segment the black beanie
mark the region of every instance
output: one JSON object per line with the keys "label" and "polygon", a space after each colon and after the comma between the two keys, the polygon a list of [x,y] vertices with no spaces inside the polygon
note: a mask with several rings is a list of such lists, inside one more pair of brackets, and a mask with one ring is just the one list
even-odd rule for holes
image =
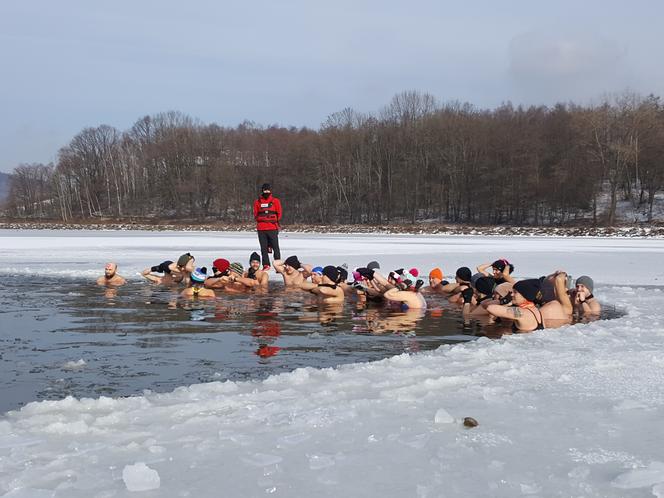
{"label": "black beanie", "polygon": [[300,269],[301,265],[301,264],[298,259],[297,256],[294,255],[289,257],[283,262],[287,265],[295,269]]}
{"label": "black beanie", "polygon": [[323,275],[330,279],[333,283],[338,283],[339,277],[340,277],[340,273],[338,268],[330,265],[324,267],[323,271]]}
{"label": "black beanie", "polygon": [[266,190],[271,191],[271,187],[269,183],[264,183],[261,187],[261,192]]}
{"label": "black beanie", "polygon": [[475,284],[475,288],[478,292],[487,296],[492,296],[495,286],[495,279],[492,277],[485,276],[478,279]]}
{"label": "black beanie", "polygon": [[249,262],[256,261],[260,262],[261,260],[260,255],[256,252],[252,252],[251,256],[250,254]]}
{"label": "black beanie", "polygon": [[465,282],[470,282],[472,277],[472,273],[470,269],[467,267],[460,267],[456,272],[456,277]]}
{"label": "black beanie", "polygon": [[526,280],[522,280],[514,284],[513,289],[522,295],[526,300],[534,302],[540,302],[542,298],[541,283],[539,279],[528,279]]}

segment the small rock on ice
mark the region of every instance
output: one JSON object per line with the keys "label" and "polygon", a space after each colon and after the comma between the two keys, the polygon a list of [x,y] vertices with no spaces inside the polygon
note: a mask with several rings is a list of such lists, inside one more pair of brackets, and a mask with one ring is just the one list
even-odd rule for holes
{"label": "small rock on ice", "polygon": [[133,465],[126,465],[123,470],[122,475],[123,480],[128,490],[133,492],[140,491],[144,491],[156,489],[160,488],[160,477],[157,471],[152,469],[142,462],[138,462]]}
{"label": "small rock on ice", "polygon": [[435,415],[434,422],[437,424],[446,424],[453,423],[454,419],[445,409],[441,408],[439,409],[438,409]]}

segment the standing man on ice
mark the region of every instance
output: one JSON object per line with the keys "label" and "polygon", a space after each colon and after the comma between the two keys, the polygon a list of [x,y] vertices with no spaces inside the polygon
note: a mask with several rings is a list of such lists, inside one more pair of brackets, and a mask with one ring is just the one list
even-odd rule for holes
{"label": "standing man on ice", "polygon": [[272,196],[270,184],[266,183],[261,186],[261,196],[254,201],[253,211],[257,226],[258,239],[261,247],[261,254],[263,266],[263,270],[269,270],[270,266],[269,252],[274,252],[274,259],[278,260],[281,259],[278,239],[279,223],[282,217],[282,207],[279,199]]}

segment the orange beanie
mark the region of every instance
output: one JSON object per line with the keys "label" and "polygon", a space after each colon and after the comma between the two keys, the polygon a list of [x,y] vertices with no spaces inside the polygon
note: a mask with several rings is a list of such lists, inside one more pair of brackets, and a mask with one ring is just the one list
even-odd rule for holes
{"label": "orange beanie", "polygon": [[429,278],[436,278],[442,281],[444,277],[443,274],[442,270],[439,268],[434,268],[429,274]]}

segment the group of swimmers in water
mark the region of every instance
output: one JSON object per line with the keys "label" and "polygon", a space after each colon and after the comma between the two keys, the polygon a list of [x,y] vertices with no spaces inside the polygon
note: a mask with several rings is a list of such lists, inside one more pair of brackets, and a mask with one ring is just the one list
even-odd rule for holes
{"label": "group of swimmers in water", "polygon": [[[545,277],[517,281],[513,277],[514,265],[504,259],[479,265],[475,274],[467,267],[461,267],[456,271],[454,279],[446,280],[441,268],[434,268],[428,275],[429,285],[425,286],[420,272],[415,268],[393,270],[384,275],[378,262],[374,261],[349,273],[347,266],[317,266],[301,263],[296,255],[282,260],[275,260],[273,264],[275,271],[282,276],[286,289],[313,293],[323,303],[340,304],[349,299],[362,303],[380,303],[406,310],[424,310],[427,306],[426,295],[440,294],[461,308],[464,319],[486,317],[490,323],[501,322],[510,326],[513,332],[525,332],[559,326],[570,322],[574,315],[589,317],[600,315],[601,305],[593,295],[594,281],[588,276],[579,277],[574,283],[564,271],[557,271]],[[240,263],[220,258],[213,261],[209,273],[207,267],[196,267],[195,258],[189,253],[182,254],[176,262],[166,261],[142,271],[140,275],[153,284],[169,286],[184,285],[181,296],[187,298],[213,299],[220,293],[269,292],[269,268],[262,267],[260,255],[254,251],[250,256],[248,269]],[[102,277],[97,280],[98,285],[119,286],[127,281],[117,273],[117,263],[107,263]]]}

